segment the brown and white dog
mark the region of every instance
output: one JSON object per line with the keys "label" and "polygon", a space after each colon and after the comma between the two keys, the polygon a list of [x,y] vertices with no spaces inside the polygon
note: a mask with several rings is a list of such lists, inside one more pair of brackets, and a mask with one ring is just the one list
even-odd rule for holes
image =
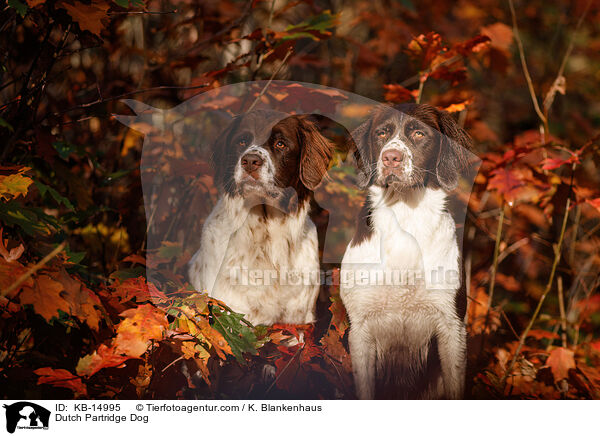
{"label": "brown and white dog", "polygon": [[446,192],[456,188],[462,170],[466,167],[467,154],[464,148],[469,146],[470,139],[449,114],[427,105],[410,104],[381,109],[352,133],[358,148],[355,154],[361,182],[368,188],[368,195],[358,219],[356,232],[345,253],[341,269],[341,296],[351,322],[349,341],[357,394],[360,399],[387,398],[410,399],[462,398],[466,363],[466,334],[463,320],[465,296],[461,290],[460,258],[454,221],[446,209]]}
{"label": "brown and white dog", "polygon": [[319,289],[319,261],[317,231],[308,214],[314,189],[321,181],[327,171],[333,150],[331,145],[321,134],[308,116],[292,116],[272,111],[254,111],[234,118],[215,145],[213,160],[216,168],[215,182],[219,189],[219,200],[204,224],[200,248],[189,263],[189,275],[192,285],[198,290],[207,290],[210,296],[222,300],[236,312],[243,313],[251,323],[269,325],[274,323],[305,324],[315,322],[315,305]]}

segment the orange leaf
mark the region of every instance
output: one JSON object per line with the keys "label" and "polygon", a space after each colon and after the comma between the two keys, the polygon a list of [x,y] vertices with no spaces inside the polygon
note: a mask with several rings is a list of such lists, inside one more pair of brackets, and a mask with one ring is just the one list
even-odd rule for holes
{"label": "orange leaf", "polygon": [[108,347],[102,343],[97,350],[92,353],[81,358],[78,363],[76,369],[77,374],[84,377],[89,377],[91,376],[103,368],[120,366],[125,361],[130,358],[117,353],[115,347]]}
{"label": "orange leaf", "polygon": [[468,106],[473,103],[473,98],[468,99],[461,102],[452,104],[444,108],[443,109],[447,112],[451,113],[455,112],[459,112],[463,110]]}
{"label": "orange leaf", "polygon": [[50,273],[51,277],[62,284],[64,291],[60,294],[68,303],[70,308],[68,313],[82,322],[84,322],[92,329],[97,331],[99,327],[99,323],[101,315],[97,307],[102,307],[102,304],[97,296],[79,280],[72,277],[63,269],[57,272]]}
{"label": "orange leaf", "polygon": [[127,310],[120,314],[124,319],[117,327],[117,335],[114,341],[117,353],[136,358],[144,354],[150,345],[150,340],[159,340],[163,338],[163,334],[168,324],[165,314],[160,310],[149,304],[145,304],[132,309]]}
{"label": "orange leaf", "polygon": [[69,389],[73,391],[76,397],[88,395],[86,387],[82,382],[81,378],[72,374],[68,370],[62,369],[53,369],[49,367],[43,367],[45,368],[40,368],[34,371],[35,374],[39,376],[37,384],[49,384],[56,387],[61,387]]}
{"label": "orange leaf", "polygon": [[19,300],[22,305],[32,305],[35,312],[43,317],[47,321],[59,316],[58,310],[60,310],[66,313],[70,313],[70,305],[62,296],[64,289],[63,285],[59,282],[46,275],[40,275],[34,282],[34,286],[25,286],[19,296]]}
{"label": "orange leaf", "polygon": [[562,347],[558,347],[551,351],[545,364],[551,368],[555,381],[559,381],[568,378],[568,371],[575,368],[574,352]]}
{"label": "orange leaf", "polygon": [[105,0],[92,0],[90,4],[80,3],[74,4],[69,0],[60,0],[56,5],[57,7],[65,9],[71,17],[79,26],[82,31],[86,30],[98,36],[105,27],[103,20],[108,20],[107,10],[111,7]]}

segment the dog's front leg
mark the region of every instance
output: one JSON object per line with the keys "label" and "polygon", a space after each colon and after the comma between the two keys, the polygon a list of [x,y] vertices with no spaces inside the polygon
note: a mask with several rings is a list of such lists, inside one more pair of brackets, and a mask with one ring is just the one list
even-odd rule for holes
{"label": "dog's front leg", "polygon": [[359,399],[374,399],[375,393],[375,364],[376,352],[374,339],[369,333],[364,325],[352,325],[349,336],[349,343],[357,395]]}
{"label": "dog's front leg", "polygon": [[438,347],[441,365],[445,396],[448,399],[459,399],[463,398],[466,366],[466,330],[463,322],[457,319],[445,320],[438,328],[437,334],[438,338]]}

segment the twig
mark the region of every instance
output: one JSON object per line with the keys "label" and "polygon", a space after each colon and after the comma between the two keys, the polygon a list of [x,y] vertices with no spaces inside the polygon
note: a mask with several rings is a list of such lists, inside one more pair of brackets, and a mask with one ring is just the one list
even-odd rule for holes
{"label": "twig", "polygon": [[561,327],[562,331],[561,333],[562,345],[563,349],[567,347],[567,325],[565,309],[564,301],[563,284],[562,276],[559,275],[557,278],[558,298],[559,302],[559,307],[561,319]]}
{"label": "twig", "polygon": [[250,112],[258,102],[260,99],[265,93],[267,89],[281,69],[286,62],[290,55],[292,54],[293,50],[290,48],[283,59],[281,63],[275,71],[274,71],[266,85],[264,87],[251,105],[246,112]]}
{"label": "twig", "polygon": [[165,367],[163,368],[161,372],[163,373],[170,367],[179,361],[183,360],[186,357],[184,356],[180,356],[174,360]]}
{"label": "twig", "polygon": [[500,381],[500,386],[504,387],[508,376],[509,376],[517,360],[529,332],[536,320],[546,297],[551,289],[558,264],[560,260],[563,241],[571,202],[569,197],[566,203],[564,216],[562,224],[560,236],[557,244],[554,248],[554,259],[550,275],[544,291],[538,303],[531,319],[525,330],[522,334],[518,345],[514,355],[505,373]]}
{"label": "twig", "polygon": [[494,292],[496,275],[498,263],[500,243],[501,242],[502,230],[505,212],[504,204],[500,212],[499,221],[495,240],[495,244],[492,267],[488,296],[488,305],[486,319],[486,325],[489,318],[489,312],[491,308],[492,304],[493,296]]}
{"label": "twig", "polygon": [[513,0],[508,0],[512,19],[513,31],[519,52],[520,59],[523,71],[528,87],[531,98],[536,112],[539,118],[543,123],[546,135],[549,132],[547,119],[540,109],[539,105],[533,84],[527,65],[522,40],[521,40],[517,23]]}
{"label": "twig", "polygon": [[22,275],[14,282],[7,288],[1,291],[0,296],[4,297],[17,288],[23,283],[32,275],[36,272],[57,255],[64,249],[66,245],[66,240],[60,244],[52,251],[39,262]]}
{"label": "twig", "polygon": [[56,112],[51,115],[55,116],[60,116],[73,110],[86,108],[94,105],[116,100],[135,95],[147,92],[150,92],[158,90],[189,90],[207,87],[209,85],[203,84],[202,85],[188,86],[161,86],[134,91],[116,96],[104,98],[100,98],[92,102],[84,103],[80,105],[69,108],[60,112]]}
{"label": "twig", "polygon": [[589,0],[582,14],[577,23],[570,40],[568,47],[563,58],[555,79],[550,88],[545,98],[543,103],[544,109],[544,114],[547,119],[550,108],[554,101],[554,96],[555,92],[552,92],[554,88],[558,87],[564,75],[564,71],[566,67],[567,61],[570,56],[574,46],[575,35],[579,30],[588,11],[593,0]]}

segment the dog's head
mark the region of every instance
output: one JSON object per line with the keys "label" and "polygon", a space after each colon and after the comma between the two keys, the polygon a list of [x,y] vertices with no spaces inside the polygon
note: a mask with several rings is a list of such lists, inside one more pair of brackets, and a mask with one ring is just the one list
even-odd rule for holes
{"label": "dog's head", "polygon": [[460,128],[448,113],[426,104],[406,104],[377,110],[370,119],[355,129],[352,135],[356,143],[355,159],[359,170],[359,182],[363,188],[369,186],[377,186],[398,191],[427,186],[449,190],[456,188],[460,174],[467,164],[467,151],[470,147],[470,139],[464,130]]}
{"label": "dog's head", "polygon": [[214,161],[216,168],[216,183],[225,192],[231,195],[239,195],[255,203],[276,204],[287,209],[293,195],[298,202],[302,200],[319,185],[328,169],[333,150],[332,144],[322,136],[310,116],[302,115],[286,116],[278,112],[254,111],[235,118],[222,135],[215,148]]}

